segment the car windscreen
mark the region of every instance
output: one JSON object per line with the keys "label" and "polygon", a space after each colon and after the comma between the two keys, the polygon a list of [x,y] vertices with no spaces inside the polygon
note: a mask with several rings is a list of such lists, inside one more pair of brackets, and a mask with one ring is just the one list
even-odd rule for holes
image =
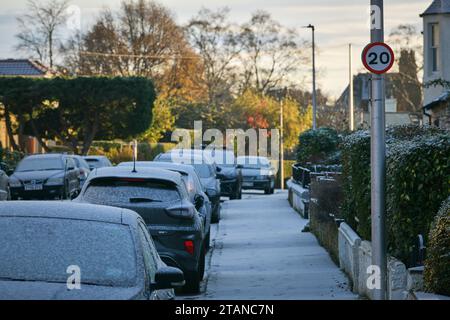
{"label": "car windscreen", "polygon": [[170,202],[180,200],[182,199],[175,185],[169,182],[158,180],[137,179],[133,178],[102,178],[93,180],[92,180],[83,195],[83,199],[89,203],[110,205],[117,204],[143,203],[160,202]]}
{"label": "car windscreen", "polygon": [[210,166],[206,164],[193,164],[193,166],[199,178],[208,178],[212,176],[213,174],[212,170]]}
{"label": "car windscreen", "polygon": [[99,168],[103,167],[103,166],[102,162],[98,159],[94,159],[90,158],[92,159],[85,159],[88,164],[90,167],[91,168]]}
{"label": "car windscreen", "polygon": [[22,160],[19,164],[16,169],[17,172],[35,171],[56,170],[64,170],[62,159],[58,157],[41,157],[37,158],[26,158]]}
{"label": "car windscreen", "polygon": [[229,151],[219,150],[205,150],[204,152],[211,157],[216,164],[220,166],[230,167],[235,165],[236,160],[233,152]]}
{"label": "car windscreen", "polygon": [[266,168],[270,168],[271,165],[269,160],[267,158],[247,157],[239,157],[237,161],[238,164],[243,166],[244,168],[255,169]]}
{"label": "car windscreen", "polygon": [[70,275],[67,270],[73,266],[78,267],[81,272],[81,283],[109,286],[132,287],[136,282],[136,256],[134,244],[131,232],[128,226],[99,222],[66,219],[11,217],[1,217],[0,223],[0,279],[24,281],[37,281],[66,283]]}

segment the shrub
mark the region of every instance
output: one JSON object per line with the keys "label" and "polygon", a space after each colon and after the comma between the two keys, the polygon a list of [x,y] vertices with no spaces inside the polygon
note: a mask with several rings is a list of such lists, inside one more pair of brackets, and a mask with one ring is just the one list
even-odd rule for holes
{"label": "shrub", "polygon": [[9,169],[15,169],[15,168],[20,161],[24,156],[25,155],[21,152],[15,151],[10,151],[1,147],[0,148],[0,162],[2,162],[6,164]]}
{"label": "shrub", "polygon": [[410,141],[398,141],[389,145],[387,156],[387,163],[386,204],[388,235],[388,248],[392,254],[408,265],[412,265],[414,261],[414,247],[418,235],[422,233],[427,243],[430,226],[443,200],[447,198],[450,193],[450,157],[450,135],[443,135],[439,134],[434,136],[426,136],[417,137]]}
{"label": "shrub", "polygon": [[309,130],[301,134],[299,138],[299,145],[297,151],[297,159],[299,163],[305,164],[309,162],[315,163],[317,164],[326,162],[328,157],[333,156],[337,153],[340,140],[338,133],[334,129],[328,128],[322,128],[315,130]]}
{"label": "shrub", "polygon": [[444,203],[435,219],[434,223],[429,236],[429,240],[427,256],[425,263],[424,282],[426,290],[435,293],[450,296],[450,196]]}
{"label": "shrub", "polygon": [[[433,128],[407,125],[389,128],[387,132],[387,148],[386,203],[388,246],[390,253],[398,258],[408,265],[412,264],[414,245],[419,234],[424,235],[426,240],[431,223],[440,204],[450,193],[450,136],[448,132]],[[344,195],[343,214],[346,221],[366,240],[371,240],[370,165],[370,136],[368,131],[359,131],[345,138],[342,144],[343,180]]]}

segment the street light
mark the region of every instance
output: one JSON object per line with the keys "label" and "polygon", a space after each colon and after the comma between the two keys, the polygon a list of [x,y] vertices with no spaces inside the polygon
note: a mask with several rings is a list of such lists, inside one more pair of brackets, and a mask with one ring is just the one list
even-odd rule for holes
{"label": "street light", "polygon": [[317,110],[316,89],[316,73],[315,68],[316,70],[315,63],[315,26],[311,24],[302,28],[308,28],[312,30],[312,56],[313,72],[312,70],[313,76],[312,74],[313,82],[313,90],[312,94],[313,112],[313,130],[317,130]]}

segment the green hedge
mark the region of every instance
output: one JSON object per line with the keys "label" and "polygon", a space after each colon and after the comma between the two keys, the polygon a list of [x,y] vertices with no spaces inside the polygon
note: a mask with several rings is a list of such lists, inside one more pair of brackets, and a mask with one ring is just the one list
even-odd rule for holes
{"label": "green hedge", "polygon": [[340,142],[340,138],[336,130],[329,128],[320,128],[316,130],[309,130],[302,133],[299,137],[299,144],[297,148],[297,160],[304,165],[310,162],[316,164],[327,163],[328,158],[339,159],[338,150],[338,146]]}
{"label": "green hedge", "polygon": [[429,236],[429,241],[427,254],[427,258],[425,262],[424,283],[427,291],[450,296],[450,196],[444,203],[435,219],[432,229]]}
{"label": "green hedge", "polygon": [[[386,203],[388,246],[389,252],[408,265],[412,265],[414,246],[420,233],[424,235],[427,242],[431,223],[441,203],[450,193],[450,133],[433,128],[412,126],[396,126],[387,130],[386,195]],[[370,183],[370,134],[366,131],[360,131],[345,138],[342,147],[344,202],[343,206],[345,219],[364,239],[371,240]]]}

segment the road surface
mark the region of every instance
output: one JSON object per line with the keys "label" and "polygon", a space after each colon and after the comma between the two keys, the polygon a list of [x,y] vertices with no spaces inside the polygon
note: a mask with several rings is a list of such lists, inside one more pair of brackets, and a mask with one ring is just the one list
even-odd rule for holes
{"label": "road surface", "polygon": [[256,192],[244,195],[242,200],[223,202],[222,219],[220,223],[212,228],[213,246],[208,257],[207,271],[203,285],[202,294],[195,296],[185,296],[180,299],[206,299],[223,300],[232,299],[236,300],[249,299],[273,300],[332,299],[357,299],[358,297],[349,290],[347,278],[332,261],[325,249],[320,246],[313,234],[301,232],[307,221],[299,216],[289,205],[286,192],[279,191],[274,195],[268,196]]}

